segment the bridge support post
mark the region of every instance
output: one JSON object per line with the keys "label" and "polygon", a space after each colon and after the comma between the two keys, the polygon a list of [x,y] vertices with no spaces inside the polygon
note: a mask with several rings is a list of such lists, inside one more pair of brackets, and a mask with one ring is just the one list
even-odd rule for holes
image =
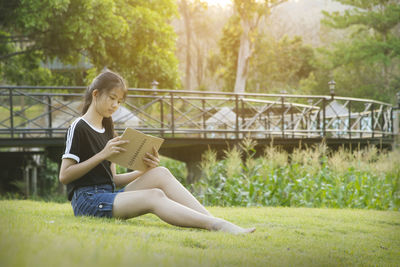
{"label": "bridge support post", "polygon": [[32,193],[33,195],[37,195],[37,168],[35,165],[32,169]]}
{"label": "bridge support post", "polygon": [[188,172],[187,177],[187,183],[190,184],[191,184],[199,180],[201,176],[202,172],[202,171],[200,167],[200,162],[198,161],[187,161],[186,164]]}
{"label": "bridge support post", "polygon": [[25,167],[23,172],[25,184],[25,194],[28,198],[31,195],[36,196],[38,193],[37,187],[38,177],[38,170],[36,165],[29,164],[26,166]]}
{"label": "bridge support post", "polygon": [[392,148],[399,148],[400,144],[400,139],[399,124],[399,120],[400,110],[398,109],[393,112],[393,124],[394,142],[394,147]]}
{"label": "bridge support post", "polygon": [[24,168],[24,172],[25,188],[25,195],[28,196],[30,195],[30,183],[29,174],[30,170],[29,166],[27,166]]}

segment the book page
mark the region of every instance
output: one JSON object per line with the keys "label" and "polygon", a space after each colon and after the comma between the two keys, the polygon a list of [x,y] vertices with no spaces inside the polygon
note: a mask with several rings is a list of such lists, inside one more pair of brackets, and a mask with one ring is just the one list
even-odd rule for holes
{"label": "book page", "polygon": [[121,137],[121,140],[129,140],[129,143],[121,145],[127,151],[111,156],[108,160],[117,164],[123,167],[128,168],[134,170],[145,171],[148,167],[143,160],[144,157],[147,152],[153,155],[153,146],[158,151],[162,144],[164,139],[157,137],[145,134],[132,128],[126,128],[124,132]]}

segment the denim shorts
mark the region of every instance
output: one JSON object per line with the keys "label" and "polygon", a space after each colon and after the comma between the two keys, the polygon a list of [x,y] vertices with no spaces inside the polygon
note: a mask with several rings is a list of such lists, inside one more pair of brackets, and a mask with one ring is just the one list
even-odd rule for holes
{"label": "denim shorts", "polygon": [[108,184],[98,185],[82,187],[74,190],[74,192],[71,203],[75,216],[84,216],[105,217],[112,218],[112,213],[113,203],[115,198],[117,194],[124,191],[124,189],[114,191],[113,186]]}

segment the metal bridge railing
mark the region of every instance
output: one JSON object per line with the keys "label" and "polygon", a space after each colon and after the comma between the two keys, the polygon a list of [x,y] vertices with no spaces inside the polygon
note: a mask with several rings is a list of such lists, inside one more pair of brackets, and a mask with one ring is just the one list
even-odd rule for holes
{"label": "metal bridge railing", "polygon": [[[246,136],[257,139],[274,137],[291,138],[313,138],[317,137],[338,138],[393,138],[393,107],[389,104],[373,100],[352,98],[310,95],[266,94],[247,93],[243,94],[232,93],[131,88],[125,102],[113,116],[116,128],[119,132],[129,126],[145,132],[165,137],[188,138],[218,138],[239,139]],[[80,114],[85,87],[44,87],[22,86],[0,86],[0,138],[42,138],[63,137],[67,128]]]}

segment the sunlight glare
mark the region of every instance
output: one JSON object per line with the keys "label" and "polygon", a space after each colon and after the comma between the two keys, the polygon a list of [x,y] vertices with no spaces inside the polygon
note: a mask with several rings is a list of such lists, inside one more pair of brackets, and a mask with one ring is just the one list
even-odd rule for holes
{"label": "sunlight glare", "polygon": [[206,2],[210,5],[214,5],[227,6],[233,3],[232,2],[231,0],[204,0],[204,2]]}
{"label": "sunlight glare", "polygon": [[[203,0],[203,1],[208,3],[210,5],[214,5],[227,6],[232,5],[233,0]],[[289,2],[293,2],[297,3],[301,0],[289,0]]]}

